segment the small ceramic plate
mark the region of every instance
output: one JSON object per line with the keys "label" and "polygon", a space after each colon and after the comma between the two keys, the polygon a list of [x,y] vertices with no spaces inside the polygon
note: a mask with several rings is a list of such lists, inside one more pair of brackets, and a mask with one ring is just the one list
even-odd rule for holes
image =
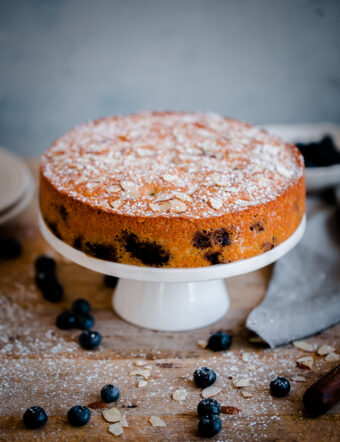
{"label": "small ceramic plate", "polygon": [[15,205],[23,196],[29,183],[30,174],[26,165],[23,160],[0,146],[0,213]]}
{"label": "small ceramic plate", "polygon": [[[316,124],[270,124],[262,126],[266,129],[286,141],[295,143],[298,142],[306,143],[320,140],[324,135],[332,135],[336,145],[340,150],[340,126],[329,123],[318,123]],[[325,188],[340,185],[340,164],[324,167],[306,168],[306,187],[308,191],[314,191],[321,190]]]}

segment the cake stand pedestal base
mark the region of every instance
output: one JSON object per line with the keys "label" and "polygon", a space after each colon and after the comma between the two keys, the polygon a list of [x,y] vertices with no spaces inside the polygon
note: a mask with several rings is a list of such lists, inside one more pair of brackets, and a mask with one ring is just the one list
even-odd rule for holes
{"label": "cake stand pedestal base", "polygon": [[212,324],[224,316],[229,306],[229,299],[224,280],[182,283],[167,283],[161,282],[139,281],[120,279],[112,300],[114,309],[118,315],[127,321],[139,326],[155,330],[168,331],[181,331],[195,329]]}

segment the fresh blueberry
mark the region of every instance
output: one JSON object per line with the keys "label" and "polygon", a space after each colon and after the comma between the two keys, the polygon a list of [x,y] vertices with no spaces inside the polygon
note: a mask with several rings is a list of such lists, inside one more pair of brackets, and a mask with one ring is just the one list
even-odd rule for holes
{"label": "fresh blueberry", "polygon": [[85,406],[77,405],[75,406],[74,406],[69,410],[67,415],[69,423],[73,426],[78,427],[83,426],[89,422],[91,417],[90,409]]}
{"label": "fresh blueberry", "polygon": [[9,237],[11,238],[6,238],[0,239],[0,257],[6,259],[14,259],[20,256],[22,252],[22,247],[19,241],[15,238]]}
{"label": "fresh blueberry", "polygon": [[109,385],[104,386],[101,391],[101,397],[104,403],[116,402],[119,399],[120,393],[119,389],[115,386],[111,384],[107,384]]}
{"label": "fresh blueberry", "polygon": [[87,330],[83,332],[82,332],[79,337],[79,344],[85,349],[90,350],[95,348],[99,346],[101,342],[101,338],[102,338],[100,333],[96,331]]}
{"label": "fresh blueberry", "polygon": [[76,325],[75,327],[81,330],[87,330],[93,327],[95,321],[93,316],[88,314],[89,315],[76,315]]}
{"label": "fresh blueberry", "polygon": [[200,402],[199,403],[197,407],[197,412],[200,417],[208,415],[219,415],[221,412],[221,408],[220,403],[216,400],[212,398],[209,398],[205,399]]}
{"label": "fresh blueberry", "polygon": [[28,428],[32,429],[39,428],[45,425],[48,419],[48,417],[44,409],[38,406],[32,406],[26,410],[23,417],[24,425]]}
{"label": "fresh blueberry", "polygon": [[38,288],[42,290],[45,287],[51,286],[52,285],[57,282],[58,282],[56,277],[54,273],[37,272],[35,276],[35,282]]}
{"label": "fresh blueberry", "polygon": [[76,323],[77,319],[75,315],[72,311],[67,310],[58,315],[58,316],[56,320],[56,326],[60,329],[64,330],[68,330],[76,327]]}
{"label": "fresh blueberry", "polygon": [[56,268],[56,263],[54,259],[48,256],[44,255],[40,255],[35,261],[35,266],[36,272],[50,273],[54,273]]}
{"label": "fresh blueberry", "polygon": [[210,336],[208,343],[208,348],[214,351],[219,351],[228,350],[231,344],[231,337],[227,333],[220,331],[221,332],[217,332]]}
{"label": "fresh blueberry", "polygon": [[72,311],[77,314],[82,315],[88,315],[90,312],[90,308],[91,310],[90,304],[87,300],[80,298],[78,299],[76,299],[72,304]]}
{"label": "fresh blueberry", "polygon": [[52,281],[51,279],[51,281],[42,287],[41,290],[43,297],[47,300],[51,302],[59,302],[62,298],[64,291],[63,286],[56,280]]}
{"label": "fresh blueberry", "polygon": [[118,282],[118,278],[117,277],[108,275],[104,275],[104,284],[109,288],[115,288]]}
{"label": "fresh blueberry", "polygon": [[198,425],[198,431],[201,437],[210,438],[216,435],[220,432],[222,427],[221,420],[217,415],[213,414],[212,415],[208,415],[201,417],[201,418]]}
{"label": "fresh blueberry", "polygon": [[211,369],[206,367],[203,367],[196,369],[193,376],[194,377],[194,381],[197,387],[201,388],[205,388],[211,385],[215,382],[216,378],[216,373]]}
{"label": "fresh blueberry", "polygon": [[282,397],[286,396],[289,392],[291,387],[290,383],[288,379],[284,377],[276,377],[275,379],[271,381],[270,386],[271,394],[274,396],[278,397]]}

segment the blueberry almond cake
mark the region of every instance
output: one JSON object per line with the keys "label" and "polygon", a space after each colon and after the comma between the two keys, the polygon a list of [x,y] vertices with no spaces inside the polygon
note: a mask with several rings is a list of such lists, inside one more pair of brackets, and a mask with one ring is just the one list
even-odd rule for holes
{"label": "blueberry almond cake", "polygon": [[40,208],[45,223],[58,238],[87,254],[101,259],[140,266],[169,267],[198,267],[233,262],[269,251],[292,235],[302,220],[305,210],[305,187],[303,158],[296,147],[249,124],[210,113],[158,112],[144,112],[132,115],[102,118],[76,127],[58,138],[42,156],[40,168]]}

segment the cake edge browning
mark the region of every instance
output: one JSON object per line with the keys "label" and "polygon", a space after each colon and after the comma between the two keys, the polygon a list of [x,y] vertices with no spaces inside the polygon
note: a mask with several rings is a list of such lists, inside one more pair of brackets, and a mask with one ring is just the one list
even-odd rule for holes
{"label": "cake edge browning", "polygon": [[141,266],[184,268],[200,267],[237,261],[258,255],[270,250],[290,237],[298,227],[305,213],[305,180],[304,175],[272,201],[254,206],[250,206],[241,211],[208,218],[192,218],[183,216],[169,217],[162,215],[150,217],[123,215],[97,208],[76,199],[66,193],[59,192],[40,170],[40,206],[42,217],[53,234],[66,243],[88,255],[101,259],[127,264]]}

